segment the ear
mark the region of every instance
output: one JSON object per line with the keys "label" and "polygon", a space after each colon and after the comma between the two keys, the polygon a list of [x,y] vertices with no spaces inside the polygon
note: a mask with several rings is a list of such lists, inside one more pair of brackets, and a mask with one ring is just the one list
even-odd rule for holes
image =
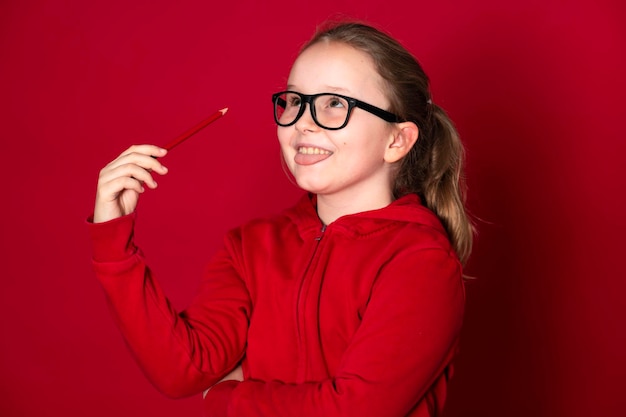
{"label": "ear", "polygon": [[418,139],[419,134],[419,130],[416,124],[412,122],[404,122],[396,124],[394,128],[388,145],[385,152],[384,160],[389,163],[395,163],[404,157],[411,149]]}

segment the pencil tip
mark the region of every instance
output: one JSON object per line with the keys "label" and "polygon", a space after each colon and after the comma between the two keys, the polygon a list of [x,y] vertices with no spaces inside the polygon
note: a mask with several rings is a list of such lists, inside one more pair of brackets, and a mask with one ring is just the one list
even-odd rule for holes
{"label": "pencil tip", "polygon": [[228,108],[224,108],[224,109],[219,110],[222,114],[223,116],[228,110]]}

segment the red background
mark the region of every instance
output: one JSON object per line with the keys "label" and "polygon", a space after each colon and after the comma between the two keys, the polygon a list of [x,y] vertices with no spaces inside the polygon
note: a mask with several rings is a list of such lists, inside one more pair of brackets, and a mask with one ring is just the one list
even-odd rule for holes
{"label": "red background", "polygon": [[92,270],[85,221],[92,208],[98,170],[133,142],[164,143],[216,110],[228,105],[230,113],[166,157],[170,173],[159,181],[161,188],[142,197],[137,237],[175,306],[183,307],[195,290],[204,263],[218,246],[225,231],[247,219],[279,210],[295,201],[300,192],[288,182],[281,170],[269,95],[283,86],[295,53],[320,22],[338,12],[369,20],[392,33],[417,55],[432,79],[434,98],[456,122],[468,149],[469,205],[481,231],[467,272],[477,278],[468,285],[466,324],[446,416],[624,416],[626,368],[624,244],[624,154],[626,15],[621,1],[406,1],[344,0],[288,3],[179,1],[4,1],[0,2],[0,138],[2,146],[0,337],[0,416],[200,416],[200,397],[175,401],[162,396],[145,379],[130,356],[110,318]]}

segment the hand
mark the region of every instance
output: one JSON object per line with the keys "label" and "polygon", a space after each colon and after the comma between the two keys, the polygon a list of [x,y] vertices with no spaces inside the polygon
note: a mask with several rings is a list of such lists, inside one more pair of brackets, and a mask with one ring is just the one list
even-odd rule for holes
{"label": "hand", "polygon": [[[230,380],[240,381],[240,382],[244,380],[243,373],[241,365],[238,365],[236,368],[223,378],[214,385],[213,386],[225,381]],[[212,387],[209,388],[203,392],[203,398],[205,398],[207,394]]]}
{"label": "hand", "polygon": [[94,213],[94,223],[104,222],[132,213],[135,209],[138,201],[139,195],[145,191],[144,185],[152,189],[156,188],[157,184],[150,173],[155,172],[164,176],[168,170],[154,157],[162,157],[167,154],[167,150],[151,145],[133,145],[101,170],[98,181]]}

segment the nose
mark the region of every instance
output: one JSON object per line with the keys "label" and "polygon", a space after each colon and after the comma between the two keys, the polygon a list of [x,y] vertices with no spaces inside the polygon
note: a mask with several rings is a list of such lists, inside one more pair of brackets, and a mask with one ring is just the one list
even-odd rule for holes
{"label": "nose", "polygon": [[[301,117],[297,120],[294,126],[299,132],[312,131],[319,129],[319,128],[313,119],[312,114],[311,107],[311,103],[304,103],[305,108],[303,112]],[[308,105],[308,110],[306,107]]]}

